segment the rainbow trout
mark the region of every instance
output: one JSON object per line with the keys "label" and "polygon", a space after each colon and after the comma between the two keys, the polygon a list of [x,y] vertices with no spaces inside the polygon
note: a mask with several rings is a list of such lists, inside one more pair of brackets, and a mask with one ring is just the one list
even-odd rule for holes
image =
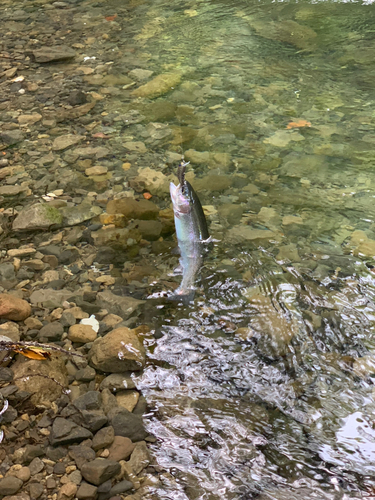
{"label": "rainbow trout", "polygon": [[185,170],[188,163],[182,162],[179,166],[177,175],[179,182],[177,186],[171,182],[170,185],[170,192],[173,206],[176,234],[181,257],[180,262],[183,273],[182,281],[179,287],[169,299],[179,300],[186,302],[193,300],[195,292],[194,284],[196,276],[201,266],[203,258],[204,243],[209,242],[209,236],[206,219],[199,199],[192,186],[185,178]]}

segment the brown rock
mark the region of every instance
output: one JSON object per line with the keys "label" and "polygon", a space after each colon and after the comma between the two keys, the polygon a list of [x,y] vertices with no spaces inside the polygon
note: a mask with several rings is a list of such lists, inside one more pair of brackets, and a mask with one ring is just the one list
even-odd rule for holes
{"label": "brown rock", "polygon": [[137,404],[139,399],[139,393],[136,391],[131,390],[127,390],[125,391],[121,391],[116,394],[116,398],[118,405],[126,409],[131,413]]}
{"label": "brown rock", "polygon": [[31,315],[31,307],[29,303],[24,300],[10,294],[2,293],[0,296],[0,318],[8,319],[15,321],[23,321]]}
{"label": "brown rock", "polygon": [[57,496],[57,500],[70,500],[75,497],[78,488],[77,485],[71,482],[67,482],[69,483],[64,484],[60,489]]}
{"label": "brown rock", "polygon": [[73,342],[83,343],[92,342],[97,338],[97,334],[90,325],[78,324],[70,326],[68,333],[68,338]]}
{"label": "brown rock", "polygon": [[114,440],[112,444],[109,448],[109,454],[108,458],[115,461],[126,460],[131,454],[134,450],[135,446],[129,438],[121,436],[115,436]]}
{"label": "brown rock", "polygon": [[145,361],[145,351],[135,332],[126,327],[122,327],[114,330],[106,335],[105,337],[99,338],[95,341],[89,353],[90,362],[93,367],[104,372],[117,373],[115,372],[136,371],[140,370],[144,367]]}
{"label": "brown rock", "polygon": [[106,208],[107,214],[123,214],[127,220],[134,219],[149,220],[153,220],[157,219],[159,212],[159,208],[152,202],[148,200],[143,199],[138,201],[132,198],[120,198],[122,199],[112,200],[109,201]]}

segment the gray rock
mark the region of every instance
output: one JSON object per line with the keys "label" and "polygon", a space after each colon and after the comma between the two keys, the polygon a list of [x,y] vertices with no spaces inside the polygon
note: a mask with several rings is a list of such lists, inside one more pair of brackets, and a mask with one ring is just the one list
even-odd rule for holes
{"label": "gray rock", "polygon": [[44,469],[44,462],[38,457],[37,457],[33,459],[29,465],[30,472],[32,476],[39,473],[40,472]]}
{"label": "gray rock", "polygon": [[63,445],[67,445],[79,442],[92,437],[92,433],[88,430],[80,426],[61,417],[57,417],[54,421],[51,432],[50,437],[50,441],[52,445],[56,446]]}
{"label": "gray rock", "polygon": [[41,445],[33,445],[27,444],[25,448],[25,451],[23,455],[23,463],[27,464],[31,462],[35,457],[39,457],[44,455],[44,451]]}
{"label": "gray rock", "polygon": [[64,333],[64,329],[60,322],[55,321],[44,326],[39,330],[38,338],[40,339],[44,339],[48,341],[51,341],[60,340],[63,333]]}
{"label": "gray rock", "polygon": [[52,150],[55,151],[60,151],[78,143],[84,139],[84,136],[70,134],[66,134],[55,138],[55,139],[52,145]]}
{"label": "gray rock", "polygon": [[13,145],[24,140],[24,136],[21,131],[16,129],[17,130],[14,130],[4,131],[0,133],[0,142],[2,142],[8,145]]}
{"label": "gray rock", "polygon": [[84,394],[76,399],[73,404],[77,409],[82,410],[99,410],[101,407],[101,394],[97,391],[89,391]]}
{"label": "gray rock", "polygon": [[135,444],[135,448],[130,457],[129,464],[132,468],[135,474],[138,475],[143,469],[149,465],[150,461],[149,451],[145,442],[142,441]]}
{"label": "gray rock", "polygon": [[15,272],[13,264],[10,262],[5,262],[1,264],[0,265],[0,281],[3,280],[14,280],[15,278]]}
{"label": "gray rock", "polygon": [[102,396],[102,407],[106,415],[107,415],[109,411],[113,409],[118,407],[118,403],[116,398],[108,389],[104,389],[101,394]]}
{"label": "gray rock", "polygon": [[[104,499],[104,496],[108,497],[108,495],[109,492],[112,486],[112,482],[113,481],[109,480],[101,484],[98,488],[98,493],[102,494]],[[98,497],[101,499],[101,496]],[[106,493],[107,495],[105,495]]]}
{"label": "gray rock", "polygon": [[80,484],[82,480],[82,476],[79,470],[74,470],[68,477],[70,482],[71,482],[74,484],[78,485]]}
{"label": "gray rock", "polygon": [[135,415],[124,408],[119,407],[113,409],[109,411],[107,416],[110,423],[113,426],[116,436],[128,437],[131,441],[135,442],[144,440],[147,435],[147,433],[144,427],[142,417],[139,415]]}
{"label": "gray rock", "polygon": [[2,424],[7,423],[12,423],[17,417],[18,413],[16,409],[11,406],[8,406],[8,409],[2,414],[1,419]]}
{"label": "gray rock", "polygon": [[139,314],[143,308],[145,301],[135,299],[131,297],[123,296],[119,296],[114,294],[108,290],[97,293],[97,303],[101,308],[106,309],[110,312],[119,316],[123,318],[123,319],[127,319],[135,314]]}
{"label": "gray rock", "polygon": [[25,230],[29,231],[34,230],[47,229],[55,225],[62,225],[63,217],[59,210],[46,204],[40,203],[25,208],[19,213],[13,223],[13,230],[17,231],[21,231]]}
{"label": "gray rock", "polygon": [[64,311],[60,319],[60,323],[65,327],[69,327],[76,324],[76,320],[74,316],[68,311]]}
{"label": "gray rock", "polygon": [[104,372],[111,372],[138,371],[142,369],[145,363],[145,351],[135,332],[126,327],[122,327],[112,331],[104,337],[96,339],[89,353],[89,359],[90,363],[94,368]]}
{"label": "gray rock", "polygon": [[23,485],[23,481],[13,476],[7,476],[7,477],[0,479],[0,495],[12,495],[18,492],[22,486]]}
{"label": "gray rock", "polygon": [[94,435],[93,439],[92,448],[96,451],[103,448],[107,448],[113,443],[115,436],[114,429],[112,426],[108,426],[101,429]]}
{"label": "gray rock", "polygon": [[95,451],[91,448],[87,446],[81,445],[78,445],[70,447],[69,451],[69,455],[75,462],[78,468],[81,469],[84,464],[95,459]]}
{"label": "gray rock", "polygon": [[60,61],[69,60],[75,57],[76,53],[69,47],[60,45],[53,47],[47,46],[41,47],[33,51],[32,53],[36,62],[41,63],[55,62]]}
{"label": "gray rock", "polygon": [[103,411],[101,410],[81,410],[82,424],[84,427],[88,428],[91,432],[95,432],[102,428],[106,424],[108,420]]}
{"label": "gray rock", "polygon": [[50,289],[46,290],[37,290],[33,292],[30,296],[30,301],[33,306],[42,306],[46,308],[52,308],[61,307],[61,304],[70,297],[72,296],[72,292],[65,290],[53,290]]}
{"label": "gray rock", "polygon": [[30,497],[33,499],[38,499],[42,494],[44,490],[44,488],[43,484],[39,483],[30,483],[29,488]]}
{"label": "gray rock", "polygon": [[4,186],[0,187],[0,196],[17,196],[22,193],[24,193],[27,188],[26,188],[22,186],[15,185],[11,185],[9,186]]}
{"label": "gray rock", "polygon": [[121,469],[121,465],[117,462],[105,459],[98,458],[90,462],[87,462],[82,466],[81,471],[83,477],[87,481],[97,486],[103,483],[119,473]]}
{"label": "gray rock", "polygon": [[10,368],[6,367],[0,367],[0,381],[8,382],[9,381],[13,380],[13,376],[14,376],[13,372]]}
{"label": "gray rock", "polygon": [[125,480],[122,480],[111,488],[110,493],[111,498],[113,496],[118,495],[127,491],[131,490],[133,488],[133,484],[129,481]]}
{"label": "gray rock", "polygon": [[97,487],[93,485],[83,482],[80,486],[76,494],[76,498],[79,500],[93,500],[96,498],[97,492]]}
{"label": "gray rock", "polygon": [[96,373],[94,369],[89,366],[86,367],[77,371],[75,375],[75,379],[78,381],[83,382],[89,382],[95,379]]}
{"label": "gray rock", "polygon": [[120,390],[129,389],[135,389],[136,387],[132,378],[131,377],[131,371],[126,373],[115,373],[111,374],[104,379],[103,380],[100,385],[100,390],[108,389],[113,392]]}

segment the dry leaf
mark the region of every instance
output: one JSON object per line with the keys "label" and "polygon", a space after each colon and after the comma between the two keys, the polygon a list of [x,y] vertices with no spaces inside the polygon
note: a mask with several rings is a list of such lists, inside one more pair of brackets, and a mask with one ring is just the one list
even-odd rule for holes
{"label": "dry leaf", "polygon": [[311,123],[308,121],[302,119],[295,122],[289,122],[286,128],[287,129],[299,128],[306,127],[311,127]]}

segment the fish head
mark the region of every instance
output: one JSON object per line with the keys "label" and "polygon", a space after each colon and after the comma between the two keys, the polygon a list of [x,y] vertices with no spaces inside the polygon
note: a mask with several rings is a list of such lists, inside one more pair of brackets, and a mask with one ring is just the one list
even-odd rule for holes
{"label": "fish head", "polygon": [[180,184],[176,186],[172,181],[170,184],[170,193],[172,201],[174,213],[177,215],[180,214],[186,214],[190,212],[192,208],[189,197],[185,195],[182,188]]}

